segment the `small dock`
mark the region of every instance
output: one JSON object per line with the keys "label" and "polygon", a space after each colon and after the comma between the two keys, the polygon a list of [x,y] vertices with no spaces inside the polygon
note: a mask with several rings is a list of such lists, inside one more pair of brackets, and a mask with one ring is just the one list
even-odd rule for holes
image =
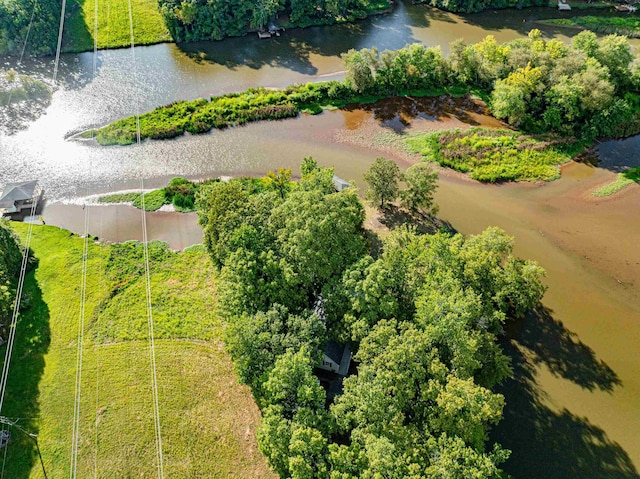
{"label": "small dock", "polygon": [[571,6],[567,3],[566,4],[566,0],[559,0],[558,3],[558,10],[566,11],[570,11],[571,10]]}
{"label": "small dock", "polygon": [[278,37],[286,30],[273,22],[268,22],[266,29],[261,30],[257,32],[259,39],[265,39],[270,38],[274,36]]}

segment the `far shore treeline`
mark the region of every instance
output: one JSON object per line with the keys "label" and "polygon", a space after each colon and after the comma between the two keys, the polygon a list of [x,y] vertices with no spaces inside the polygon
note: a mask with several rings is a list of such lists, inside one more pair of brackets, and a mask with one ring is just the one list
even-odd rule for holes
{"label": "far shore treeline", "polygon": [[[487,102],[493,115],[525,133],[541,133],[550,132],[571,136],[588,143],[599,137],[621,137],[637,133],[640,128],[640,74],[626,37],[613,35],[598,39],[594,33],[585,31],[577,35],[570,46],[556,40],[544,40],[539,30],[532,30],[527,37],[499,45],[491,34],[477,44],[467,44],[462,39],[451,43],[449,56],[445,57],[439,48],[413,44],[399,50],[379,52],[375,49],[351,50],[342,56],[347,74],[345,80],[293,85],[281,90],[253,88],[243,92],[192,101],[176,102],[140,116],[141,138],[161,139],[177,137],[185,132],[199,133],[260,120],[292,117],[302,112],[318,113],[327,107],[339,107],[353,103],[364,103],[395,95],[435,96],[447,93],[458,95],[474,93]],[[136,141],[136,119],[131,117],[119,120],[86,136],[94,135],[100,144],[130,144]]]}

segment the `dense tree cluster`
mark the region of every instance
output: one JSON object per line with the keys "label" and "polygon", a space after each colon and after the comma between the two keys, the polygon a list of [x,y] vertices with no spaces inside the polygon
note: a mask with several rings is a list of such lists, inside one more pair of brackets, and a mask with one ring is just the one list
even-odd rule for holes
{"label": "dense tree cluster", "polygon": [[[544,272],[534,263],[512,257],[513,240],[496,227],[472,237],[445,234],[422,235],[407,227],[391,232],[378,259],[368,255],[363,227],[364,209],[352,188],[336,194],[332,183],[333,169],[319,168],[310,157],[303,161],[301,181],[292,184],[289,170],[280,170],[259,181],[242,179],[209,185],[199,191],[198,206],[208,251],[220,271],[218,289],[220,313],[226,324],[226,342],[241,380],[250,386],[264,416],[258,433],[259,447],[281,478],[435,478],[500,477],[499,466],[510,454],[498,445],[486,446],[488,428],[500,420],[505,399],[490,389],[510,373],[509,362],[495,341],[508,317],[520,316],[537,304],[545,290],[540,280]],[[358,372],[344,380],[344,391],[330,403],[314,372],[328,338],[352,345]]]}
{"label": "dense tree cluster", "polygon": [[17,238],[13,232],[5,221],[0,220],[0,324],[6,325],[12,313],[15,290],[22,260],[22,256]]}
{"label": "dense tree cluster", "polygon": [[477,44],[466,44],[462,39],[451,43],[449,57],[445,58],[438,47],[427,48],[417,43],[396,51],[386,51],[380,54],[375,49],[351,50],[343,56],[347,71],[347,83],[360,94],[387,95],[416,90],[428,91],[447,86],[481,90],[487,94],[493,114],[498,118],[504,119],[516,128],[535,133],[550,131],[573,135],[590,140],[598,136],[622,136],[637,132],[639,127],[638,111],[640,80],[628,40],[624,36],[611,35],[598,39],[594,33],[585,31],[574,37],[572,45],[568,46],[557,40],[544,40],[538,30],[532,30],[527,38],[518,39],[501,45],[490,35]]}
{"label": "dense tree cluster", "polygon": [[54,53],[56,49],[62,0],[0,0],[0,55],[7,54],[20,54],[29,33],[26,51],[36,55],[45,55]]}
{"label": "dense tree cluster", "polygon": [[337,21],[351,21],[365,17],[373,12],[387,8],[389,4],[386,0],[324,0],[318,1],[300,0],[159,0],[160,10],[174,39],[179,42],[201,40],[219,40],[227,36],[237,36],[246,33],[248,29],[261,29],[270,21],[275,19],[278,14],[287,14],[291,25],[302,27],[321,24],[331,24]]}

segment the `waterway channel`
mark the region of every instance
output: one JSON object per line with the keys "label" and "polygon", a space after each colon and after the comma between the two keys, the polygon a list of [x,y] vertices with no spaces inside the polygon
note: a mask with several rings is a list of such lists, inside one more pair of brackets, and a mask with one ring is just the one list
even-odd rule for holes
{"label": "waterway channel", "polygon": [[[402,123],[400,115],[383,120],[370,109],[328,112],[318,116],[258,124],[168,141],[145,141],[141,147],[98,147],[64,140],[69,134],[134,113],[136,102],[142,112],[172,101],[246,89],[250,86],[283,86],[290,83],[342,77],[339,54],[353,47],[397,48],[411,42],[444,45],[461,36],[471,43],[493,33],[499,42],[525,35],[537,19],[560,16],[554,9],[527,9],[460,16],[401,2],[393,13],[353,25],[292,31],[277,39],[263,42],[251,37],[182,46],[168,44],[137,48],[135,67],[127,50],[99,52],[97,76],[92,77],[93,54],[63,55],[59,90],[39,118],[27,121],[15,134],[0,133],[0,183],[39,178],[50,200],[49,218],[70,224],[81,219],[80,206],[53,204],[57,201],[72,202],[89,193],[137,187],[140,175],[146,178],[146,187],[159,186],[173,175],[196,177],[261,173],[280,166],[296,169],[302,157],[312,155],[322,164],[335,167],[338,175],[362,185],[362,174],[375,157],[385,154],[405,167],[415,159],[374,140],[391,131],[435,128],[440,120],[461,127],[465,120],[450,112],[442,116],[427,115]],[[633,186],[615,198],[594,201],[588,191],[614,177],[610,170],[569,163],[560,180],[544,185],[482,185],[443,171],[437,197],[441,216],[462,233],[473,234],[495,224],[515,237],[517,255],[538,260],[547,271],[544,311],[510,328],[506,343],[517,377],[503,386],[508,402],[504,420],[494,436],[514,452],[505,467],[516,478],[637,478],[640,459],[640,250],[640,188]],[[156,213],[159,238],[166,229],[186,230],[179,241],[185,244],[198,240],[194,215],[175,222],[168,214]],[[128,216],[140,214],[137,210],[102,209],[96,216],[94,234]],[[640,156],[637,143],[603,145],[617,154],[608,156],[607,168],[614,170],[630,155]],[[24,71],[49,71],[49,59],[23,64]],[[571,30],[543,28],[545,35],[567,40]],[[2,64],[15,66],[15,59],[0,59]],[[122,235],[136,237],[137,231],[123,231]]]}

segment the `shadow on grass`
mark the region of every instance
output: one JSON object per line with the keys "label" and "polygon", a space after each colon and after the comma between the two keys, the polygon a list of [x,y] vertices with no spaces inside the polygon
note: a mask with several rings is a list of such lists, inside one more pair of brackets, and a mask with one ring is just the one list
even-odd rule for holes
{"label": "shadow on grass", "polygon": [[545,402],[546,395],[536,380],[535,375],[538,364],[545,364],[553,374],[573,382],[590,391],[597,390],[610,392],[622,383],[613,370],[597,358],[593,350],[583,343],[546,309],[540,309],[533,315],[510,326],[502,345],[512,364],[514,375],[499,388],[499,392],[505,395],[506,403],[503,421],[492,431],[491,438],[512,451],[512,455],[504,465],[504,470],[517,479],[580,479],[587,478],[636,479],[640,477],[628,454],[618,443],[609,439],[604,431],[586,418],[575,415],[566,409],[559,411],[550,409]]}
{"label": "shadow on grass", "polygon": [[[50,342],[49,315],[49,308],[43,300],[40,288],[35,278],[35,270],[29,273],[25,279],[22,301],[23,308],[18,321],[10,371],[7,382],[7,387],[2,415],[17,421],[19,425],[30,433],[38,435],[37,424],[40,410],[39,403],[39,383],[44,371],[45,362],[44,357],[48,350]],[[34,442],[13,427],[11,433],[12,439],[8,446],[5,463],[3,464],[5,450],[0,450],[0,467],[5,470],[5,477],[13,479],[29,479],[33,467],[39,462]],[[3,360],[6,344],[1,350]]]}

